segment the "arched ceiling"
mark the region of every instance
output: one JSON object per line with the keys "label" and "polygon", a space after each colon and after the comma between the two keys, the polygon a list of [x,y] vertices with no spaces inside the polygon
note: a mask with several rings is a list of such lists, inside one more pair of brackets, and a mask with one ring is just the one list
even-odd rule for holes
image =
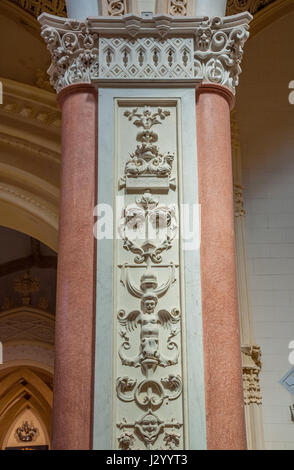
{"label": "arched ceiling", "polygon": [[17,415],[27,408],[33,409],[40,417],[46,427],[47,433],[50,436],[51,420],[51,415],[53,396],[52,385],[52,376],[44,371],[36,368],[25,367],[0,370],[0,449],[2,449],[3,441],[12,423]]}

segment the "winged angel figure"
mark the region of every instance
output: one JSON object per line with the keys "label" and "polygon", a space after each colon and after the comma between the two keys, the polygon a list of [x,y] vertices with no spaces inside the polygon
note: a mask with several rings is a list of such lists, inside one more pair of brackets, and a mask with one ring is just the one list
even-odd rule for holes
{"label": "winged angel figure", "polygon": [[[119,352],[120,357],[124,365],[140,367],[147,377],[150,371],[155,371],[157,366],[166,367],[172,365],[177,364],[179,355],[178,345],[175,343],[174,338],[179,332],[179,324],[181,316],[178,309],[174,309],[170,312],[164,309],[155,312],[158,303],[158,299],[163,296],[175,281],[175,267],[172,263],[170,266],[172,272],[167,282],[158,287],[157,276],[148,268],[142,276],[141,281],[140,288],[133,285],[130,281],[127,273],[125,277],[126,281],[126,286],[132,295],[141,299],[141,310],[134,310],[128,313],[122,309],[118,314],[119,323],[126,329],[121,334],[124,340]],[[140,352],[136,357],[130,358],[126,356],[125,351],[130,349],[130,343],[126,333],[132,333],[139,325],[141,329],[140,334]],[[167,348],[175,352],[171,358],[166,357],[159,351],[159,338],[160,326],[169,330],[170,334],[167,341]]]}

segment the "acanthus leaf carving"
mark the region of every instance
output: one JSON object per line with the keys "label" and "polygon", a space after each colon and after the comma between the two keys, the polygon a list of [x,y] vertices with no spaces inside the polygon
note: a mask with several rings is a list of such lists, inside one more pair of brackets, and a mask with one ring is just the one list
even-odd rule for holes
{"label": "acanthus leaf carving", "polygon": [[[142,188],[155,189],[161,188],[162,191],[168,192],[169,188],[176,189],[175,180],[171,178],[172,169],[175,156],[170,153],[164,154],[160,153],[159,148],[155,143],[158,141],[158,134],[152,130],[153,126],[162,124],[165,119],[170,116],[170,112],[162,109],[158,108],[156,112],[152,113],[149,106],[146,106],[141,113],[136,108],[131,111],[125,111],[124,116],[138,128],[142,127],[143,131],[139,132],[136,137],[137,142],[140,142],[134,153],[130,153],[130,157],[125,166],[124,176],[120,180],[120,189],[126,188],[128,192],[137,191]],[[140,201],[136,204],[144,205]],[[145,210],[149,210],[147,206]],[[147,202],[147,195],[145,198]]]}
{"label": "acanthus leaf carving", "polygon": [[164,440],[166,447],[166,449],[170,450],[174,450],[179,447],[181,437],[179,433],[175,432],[175,430],[173,431],[166,431],[165,433]]}
{"label": "acanthus leaf carving", "polygon": [[[162,262],[162,253],[169,250],[172,246],[172,242],[177,234],[178,225],[177,220],[176,207],[172,205],[170,206],[159,205],[159,201],[155,200],[149,191],[136,200],[136,205],[132,205],[127,207],[120,222],[119,233],[124,243],[122,247],[136,255],[134,261],[138,264],[151,261],[157,264]],[[143,238],[143,243],[139,244],[139,240]]]}
{"label": "acanthus leaf carving", "polygon": [[90,31],[86,23],[75,21],[68,21],[64,23],[63,31],[47,25],[43,26],[41,34],[47,45],[52,57],[52,62],[48,71],[52,85],[58,93],[64,88],[70,85],[78,83],[91,83],[92,79],[98,76],[98,35]]}
{"label": "acanthus leaf carving", "polygon": [[[121,437],[127,435],[127,436],[136,434],[143,440],[146,446],[147,450],[151,450],[158,439],[159,435],[165,433],[164,439],[167,449],[169,449],[172,441],[177,448],[181,437],[176,431],[182,428],[183,424],[176,421],[175,419],[165,422],[158,417],[153,411],[149,411],[135,422],[128,423],[125,417],[117,426],[122,432],[121,436],[118,438],[120,442]],[[128,430],[133,430],[133,433],[128,433]]]}
{"label": "acanthus leaf carving", "polygon": [[142,80],[166,80],[170,81],[187,80],[202,81],[227,86],[234,92],[238,84],[244,45],[249,36],[249,23],[253,17],[248,13],[241,13],[233,17],[203,19],[195,18],[193,22],[185,23],[190,19],[186,16],[187,2],[179,0],[171,0],[169,10],[172,15],[182,17],[181,23],[173,17],[155,18],[147,23],[138,15],[125,15],[125,3],[112,0],[109,4],[112,16],[121,17],[101,24],[102,17],[84,22],[61,19],[54,21],[45,14],[41,15],[42,35],[52,56],[52,64],[48,72],[51,78],[51,82],[58,93],[65,87],[75,83],[88,83],[94,80]]}
{"label": "acanthus leaf carving", "polygon": [[249,36],[248,28],[248,24],[246,24],[227,29],[225,26],[224,19],[216,17],[203,22],[196,31],[195,36],[196,43],[195,56],[195,76],[202,77],[205,82],[214,83],[226,86],[234,92],[239,82],[239,75],[241,72],[241,63],[243,55],[243,47]]}

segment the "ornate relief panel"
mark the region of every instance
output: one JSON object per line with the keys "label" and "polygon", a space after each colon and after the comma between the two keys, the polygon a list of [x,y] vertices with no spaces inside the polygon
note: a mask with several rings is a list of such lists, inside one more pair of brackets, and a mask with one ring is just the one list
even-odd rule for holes
{"label": "ornate relief panel", "polygon": [[117,242],[115,260],[116,269],[115,288],[117,293],[115,302],[114,365],[115,392],[114,397],[114,447],[121,449],[185,449],[184,406],[184,361],[183,352],[185,323],[180,288],[181,263],[178,236],[179,168],[180,150],[177,132],[178,115],[177,102],[146,101],[138,102],[119,100],[116,105],[116,152],[119,207],[117,211],[118,231],[121,238]]}
{"label": "ornate relief panel", "polygon": [[193,38],[172,38],[168,39],[156,38],[125,39],[123,38],[101,38],[99,42],[100,74],[100,79],[152,79],[185,79],[194,77],[193,54]]}
{"label": "ornate relief panel", "polygon": [[[39,19],[42,26],[42,35],[52,56],[52,63],[48,71],[51,81],[57,92],[74,83],[87,83],[101,80],[115,83],[116,80],[136,80],[140,82],[152,80],[173,81],[187,80],[197,82],[203,81],[227,86],[234,92],[238,82],[244,45],[249,36],[248,26],[252,16],[248,13],[243,13],[234,17],[204,19],[200,17],[192,19],[184,15],[154,16],[151,20],[135,15],[119,15],[113,19],[102,17],[90,18],[85,22],[59,19],[42,14]],[[183,8],[184,2],[173,2],[173,8],[178,9]],[[123,2],[112,2],[119,5]]]}

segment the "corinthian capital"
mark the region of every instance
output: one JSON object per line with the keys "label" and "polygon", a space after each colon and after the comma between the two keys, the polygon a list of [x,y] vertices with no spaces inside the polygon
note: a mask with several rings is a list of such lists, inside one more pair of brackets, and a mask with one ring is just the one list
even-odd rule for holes
{"label": "corinthian capital", "polygon": [[90,83],[98,74],[98,35],[90,31],[86,23],[75,21],[62,21],[60,29],[47,24],[43,25],[41,34],[46,43],[52,57],[52,62],[48,72],[51,84],[53,85],[57,93],[67,86],[77,83]]}
{"label": "corinthian capital", "polygon": [[222,19],[217,17],[203,21],[196,31],[195,58],[195,75],[202,78],[206,82],[214,83],[226,86],[234,92],[239,82],[239,75],[241,72],[241,63],[243,55],[243,48],[245,43],[249,36],[249,23],[251,15],[246,14],[246,16],[242,15]]}
{"label": "corinthian capital", "polygon": [[127,15],[89,18],[86,22],[68,20],[43,13],[39,18],[42,28],[42,35],[52,56],[52,64],[48,72],[57,93],[70,84],[90,82],[94,80],[112,82],[120,81],[139,82],[162,81],[168,83],[174,81],[185,84],[187,80],[196,84],[204,81],[227,86],[234,92],[238,82],[244,44],[249,35],[248,29],[252,16],[248,13],[222,18],[214,18],[162,15],[156,15],[147,19],[137,15]]}

